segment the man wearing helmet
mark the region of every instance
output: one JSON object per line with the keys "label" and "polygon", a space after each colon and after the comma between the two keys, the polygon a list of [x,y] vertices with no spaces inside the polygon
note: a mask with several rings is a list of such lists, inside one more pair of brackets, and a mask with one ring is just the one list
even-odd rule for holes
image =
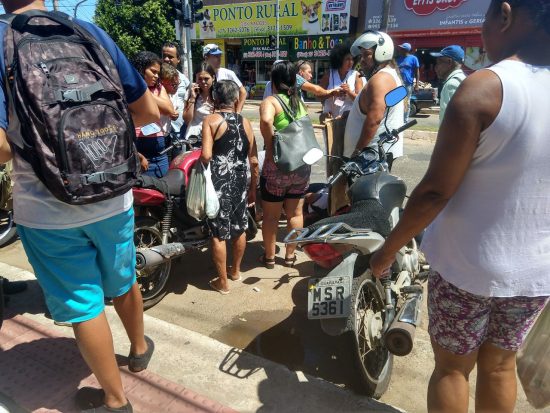
{"label": "man wearing helmet", "polygon": [[[354,42],[351,48],[351,52],[354,57],[361,56],[360,64],[368,80],[367,84],[355,100],[348,118],[344,138],[344,155],[350,157],[359,155],[365,147],[372,147],[376,150],[379,135],[385,131],[384,123],[387,119],[387,126],[391,129],[396,129],[402,126],[404,114],[404,103],[402,102],[391,108],[386,115],[385,95],[395,88],[402,85],[402,83],[393,60],[394,46],[392,39],[385,32],[367,31]],[[402,136],[391,148],[387,148],[390,161],[403,155],[403,147]]]}

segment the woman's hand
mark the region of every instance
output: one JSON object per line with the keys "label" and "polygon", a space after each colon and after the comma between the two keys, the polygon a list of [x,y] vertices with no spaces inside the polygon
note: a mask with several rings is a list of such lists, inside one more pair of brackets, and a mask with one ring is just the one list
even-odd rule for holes
{"label": "woman's hand", "polygon": [[193,83],[191,86],[190,91],[190,98],[195,99],[196,99],[199,93],[200,89],[199,85],[197,83]]}
{"label": "woman's hand", "polygon": [[349,86],[349,84],[345,83],[343,83],[340,87],[342,91],[342,96],[348,95],[349,96],[353,96],[352,92]]}
{"label": "woman's hand", "polygon": [[171,116],[170,114],[170,119],[174,121],[178,119],[179,117],[179,113],[176,111],[175,110],[172,114]]}

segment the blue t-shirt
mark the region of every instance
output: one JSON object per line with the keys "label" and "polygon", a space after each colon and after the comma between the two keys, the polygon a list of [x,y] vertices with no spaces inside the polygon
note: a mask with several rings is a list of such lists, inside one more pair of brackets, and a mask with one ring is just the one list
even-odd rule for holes
{"label": "blue t-shirt", "polygon": [[[141,97],[145,92],[147,87],[142,77],[133,67],[126,57],[110,37],[100,28],[88,22],[76,19],[75,21],[89,32],[107,51],[113,59],[119,73],[126,97],[127,103],[132,103]],[[0,128],[7,130],[8,121],[6,91],[4,81],[0,89]],[[2,80],[5,79],[4,45],[3,41],[7,27],[7,24],[0,24],[0,55],[0,73]]]}
{"label": "blue t-shirt", "polygon": [[[32,167],[15,152],[13,162],[13,173],[14,183],[13,192],[15,221],[20,225],[40,229],[63,229],[79,227],[97,222],[111,217],[126,211],[132,207],[133,198],[131,191],[116,197],[95,203],[83,205],[70,205],[63,202],[54,197],[33,172]],[[127,102],[132,104],[146,93],[147,87],[142,77],[133,67],[121,51],[105,32],[93,24],[77,20],[76,22],[89,31],[92,36],[101,44],[112,57],[120,76]],[[8,131],[8,138],[15,142],[19,138],[19,131],[16,124],[12,125],[13,130],[9,130],[8,117],[8,105],[6,96],[4,52],[3,47],[3,40],[8,25],[0,23],[0,74],[2,78],[0,92],[0,127]]]}
{"label": "blue t-shirt", "polygon": [[413,84],[416,75],[416,71],[420,66],[419,61],[417,57],[413,55],[406,56],[397,58],[397,62],[404,84],[408,86]]}

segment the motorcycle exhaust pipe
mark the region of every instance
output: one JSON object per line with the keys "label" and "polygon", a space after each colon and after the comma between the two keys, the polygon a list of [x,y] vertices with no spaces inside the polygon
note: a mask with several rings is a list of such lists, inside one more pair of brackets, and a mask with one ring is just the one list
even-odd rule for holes
{"label": "motorcycle exhaust pipe", "polygon": [[414,342],[414,338],[416,327],[419,323],[420,319],[421,307],[423,296],[421,292],[410,296],[406,301],[384,335],[384,343],[389,352],[397,356],[404,356],[409,354],[412,350]]}
{"label": "motorcycle exhaust pipe", "polygon": [[186,253],[190,249],[190,245],[176,242],[177,243],[170,243],[156,246],[149,248],[141,248],[136,251],[136,269],[141,270],[148,269],[178,257]]}

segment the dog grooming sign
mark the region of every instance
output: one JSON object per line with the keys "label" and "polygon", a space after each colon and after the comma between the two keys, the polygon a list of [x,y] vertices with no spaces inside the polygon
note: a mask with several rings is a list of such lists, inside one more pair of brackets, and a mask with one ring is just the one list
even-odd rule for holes
{"label": "dog grooming sign", "polygon": [[[251,2],[210,6],[205,7],[204,18],[195,25],[194,38],[199,39],[261,37],[276,33],[276,22],[277,8],[275,0],[268,2]],[[280,0],[279,11],[279,29],[280,35],[305,35],[344,34],[349,33],[351,0]]]}

